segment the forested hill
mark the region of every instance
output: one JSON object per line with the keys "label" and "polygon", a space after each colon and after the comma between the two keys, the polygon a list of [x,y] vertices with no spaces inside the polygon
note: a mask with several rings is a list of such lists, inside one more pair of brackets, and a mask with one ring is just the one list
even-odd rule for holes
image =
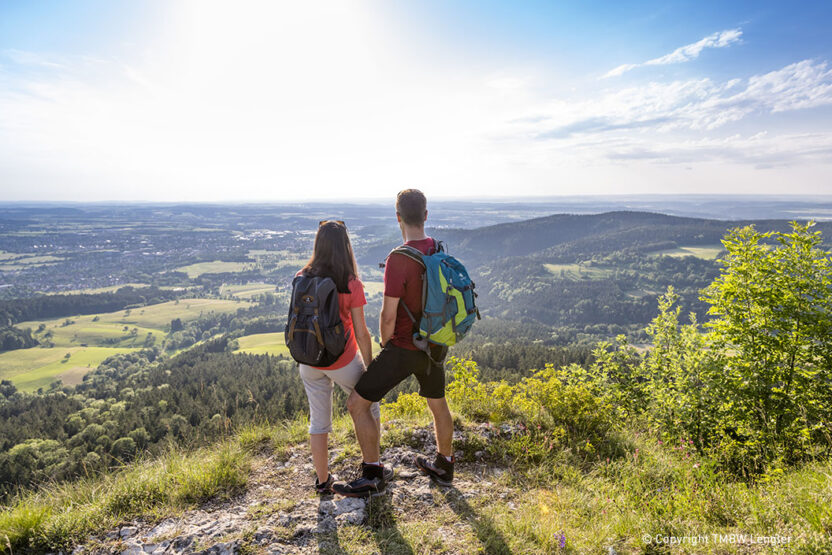
{"label": "forested hill", "polygon": [[[463,261],[476,283],[482,313],[506,321],[530,321],[555,327],[558,340],[567,343],[580,339],[636,332],[653,317],[658,295],[671,285],[677,289],[683,310],[696,312],[702,321],[707,318],[705,305],[699,297],[701,290],[717,276],[720,266],[717,260],[723,251],[722,239],[730,229],[754,224],[759,231],[786,231],[791,227],[786,220],[723,220],[682,217],[647,212],[616,211],[593,215],[561,214],[470,229],[428,229],[429,234],[446,242],[448,252]],[[357,250],[361,261],[369,265],[381,261],[395,244],[395,238],[379,241]],[[832,222],[820,222],[815,227],[827,242],[832,235]]]}
{"label": "forested hill", "polygon": [[[432,231],[435,236],[447,242],[453,254],[478,263],[497,258],[538,254],[543,251],[556,252],[568,244],[585,245],[582,251],[588,254],[604,253],[632,247],[662,246],[658,243],[673,242],[688,245],[718,244],[728,229],[753,224],[760,230],[785,231],[790,228],[786,220],[751,220],[731,221],[682,217],[647,212],[617,211],[591,215],[559,214],[517,222],[506,223],[468,230],[444,229]],[[820,222],[817,227],[828,238],[832,229],[832,222]]]}

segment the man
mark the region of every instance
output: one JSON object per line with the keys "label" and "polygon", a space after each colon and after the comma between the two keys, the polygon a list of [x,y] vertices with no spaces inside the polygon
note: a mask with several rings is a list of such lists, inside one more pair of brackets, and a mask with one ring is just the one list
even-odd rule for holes
{"label": "man", "polygon": [[[384,276],[384,295],[379,327],[382,351],[372,362],[357,383],[347,402],[347,407],[353,420],[356,434],[362,453],[361,476],[348,483],[338,483],[333,486],[334,491],[346,496],[365,497],[384,490],[388,478],[380,461],[379,432],[370,410],[372,403],[380,401],[384,395],[409,376],[414,375],[419,383],[421,396],[425,397],[433,416],[438,454],[433,461],[420,455],[415,461],[417,467],[439,484],[450,485],[453,478],[454,461],[452,447],[453,421],[445,397],[445,376],[443,367],[432,363],[427,354],[413,344],[414,323],[405,309],[405,305],[418,323],[421,316],[423,268],[418,262],[401,253],[394,253],[387,260]],[[435,253],[436,242],[425,235],[424,229],[427,213],[425,196],[420,190],[408,189],[398,193],[396,203],[396,214],[405,244],[414,247],[426,255]]]}

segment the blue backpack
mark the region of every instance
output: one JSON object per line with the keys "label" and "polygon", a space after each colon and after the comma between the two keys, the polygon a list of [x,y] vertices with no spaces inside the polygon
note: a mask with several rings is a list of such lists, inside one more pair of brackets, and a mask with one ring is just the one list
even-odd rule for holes
{"label": "blue backpack", "polygon": [[426,352],[433,362],[438,363],[431,354],[430,344],[446,347],[443,352],[463,338],[480,316],[475,300],[477,295],[474,291],[475,285],[464,266],[455,258],[445,252],[444,243],[435,241],[435,252],[427,256],[413,246],[403,245],[393,250],[390,254],[400,254],[417,261],[424,269],[422,284],[422,312],[419,322],[403,302],[402,304],[414,325],[414,345]]}

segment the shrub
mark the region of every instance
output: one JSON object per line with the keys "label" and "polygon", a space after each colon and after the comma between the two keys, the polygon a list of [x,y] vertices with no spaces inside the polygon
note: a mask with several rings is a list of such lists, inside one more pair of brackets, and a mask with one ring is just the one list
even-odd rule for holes
{"label": "shrub", "polygon": [[427,409],[427,404],[424,398],[420,396],[416,391],[412,393],[400,394],[396,400],[392,402],[383,402],[382,407],[386,416],[393,418],[402,418],[418,416],[424,414]]}
{"label": "shrub", "polygon": [[509,430],[508,437],[501,437],[499,441],[488,446],[493,455],[502,453],[527,462],[537,462],[564,449],[583,458],[597,456],[596,447],[606,442],[616,420],[613,408],[603,391],[587,372],[577,365],[556,369],[551,363],[513,386],[503,382],[483,382],[478,381],[479,369],[474,361],[450,358],[452,380],[447,391],[452,407],[468,417],[477,421],[504,424],[503,428]]}
{"label": "shrub", "polygon": [[791,233],[759,233],[752,226],[731,230],[723,242],[727,250],[721,274],[702,294],[712,316],[704,333],[692,315],[690,324],[680,326],[676,295],[671,287],[659,300],[659,313],[647,329],[653,346],[640,357],[622,339],[611,351],[608,343],[597,350],[593,373],[622,412],[641,414],[664,439],[693,441],[695,446],[741,476],[777,475],[783,466],[805,461],[828,452],[832,445],[832,274],[830,253],[822,249],[820,233],[810,231],[813,224],[792,223]]}

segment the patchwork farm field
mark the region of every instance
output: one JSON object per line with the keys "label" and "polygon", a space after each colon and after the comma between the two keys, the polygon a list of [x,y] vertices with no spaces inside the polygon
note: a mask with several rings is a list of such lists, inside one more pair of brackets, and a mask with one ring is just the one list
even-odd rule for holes
{"label": "patchwork farm field", "polygon": [[63,258],[50,255],[30,255],[4,252],[0,254],[0,271],[15,271],[25,269],[32,266],[41,266],[53,264],[62,261]]}
{"label": "patchwork farm field", "polygon": [[722,245],[710,245],[708,246],[681,246],[674,249],[670,249],[651,253],[651,256],[666,256],[679,257],[692,256],[706,260],[714,260],[725,250]]}
{"label": "patchwork farm field", "polygon": [[121,284],[96,288],[79,289],[77,290],[62,291],[58,293],[51,293],[54,294],[96,294],[101,293],[114,292],[123,287],[127,287],[128,286],[136,288],[146,287],[149,285],[142,283],[125,283]]}
{"label": "patchwork farm field", "polygon": [[552,264],[548,263],[543,265],[550,273],[558,277],[575,280],[588,278],[589,279],[600,279],[608,277],[611,273],[611,270],[602,267],[580,264]]}
{"label": "patchwork farm field", "polygon": [[[66,385],[79,383],[83,375],[109,356],[140,349],[151,335],[157,344],[165,337],[172,319],[179,318],[184,322],[198,318],[202,314],[210,312],[229,313],[251,305],[245,301],[214,299],[182,299],[134,309],[115,312],[39,321],[28,321],[16,325],[22,329],[31,328],[39,340],[52,342],[53,346],[49,348],[39,347],[11,351],[0,354],[0,379],[10,379],[20,390],[33,391],[60,377]],[[64,357],[68,352],[71,356],[64,363]]]}
{"label": "patchwork farm field", "polygon": [[220,296],[230,295],[236,298],[245,299],[249,299],[255,296],[270,292],[273,293],[276,291],[276,285],[263,282],[252,282],[244,285],[232,284],[223,284],[218,292]]}
{"label": "patchwork farm field", "polygon": [[186,273],[190,279],[198,277],[203,274],[208,273],[242,272],[254,268],[256,264],[239,262],[213,261],[211,262],[202,262],[176,268],[175,271]]}
{"label": "patchwork farm field", "polygon": [[[249,307],[250,302],[221,299],[200,299],[182,299],[134,309],[94,315],[87,315],[49,320],[23,322],[15,325],[21,329],[30,328],[35,332],[42,323],[45,327],[45,331],[52,331],[56,346],[67,340],[71,343],[81,343],[80,337],[96,338],[96,334],[101,334],[101,338],[112,337],[125,331],[124,326],[139,328],[139,332],[164,334],[172,319],[180,318],[183,322],[197,318],[204,313],[213,312],[226,313]],[[73,323],[66,326],[67,320]]]}
{"label": "patchwork farm field", "polygon": [[[285,344],[285,337],[283,332],[255,334],[240,337],[237,339],[239,347],[233,352],[260,355],[265,354],[290,356],[289,351]],[[380,351],[380,347],[374,340],[373,345],[373,352],[376,353]]]}
{"label": "patchwork farm field", "polygon": [[241,353],[261,355],[263,354],[278,355],[289,355],[289,351],[285,344],[284,333],[280,332],[268,333],[255,334],[241,337],[237,339],[239,347],[234,353]]}
{"label": "patchwork farm field", "polygon": [[[131,348],[88,347],[44,348],[35,348],[11,351],[0,354],[0,378],[11,380],[20,391],[31,392],[44,387],[59,377],[65,385],[74,385],[80,383],[85,374],[98,366],[102,361],[111,356],[136,350]],[[66,358],[67,353],[70,357]]]}

